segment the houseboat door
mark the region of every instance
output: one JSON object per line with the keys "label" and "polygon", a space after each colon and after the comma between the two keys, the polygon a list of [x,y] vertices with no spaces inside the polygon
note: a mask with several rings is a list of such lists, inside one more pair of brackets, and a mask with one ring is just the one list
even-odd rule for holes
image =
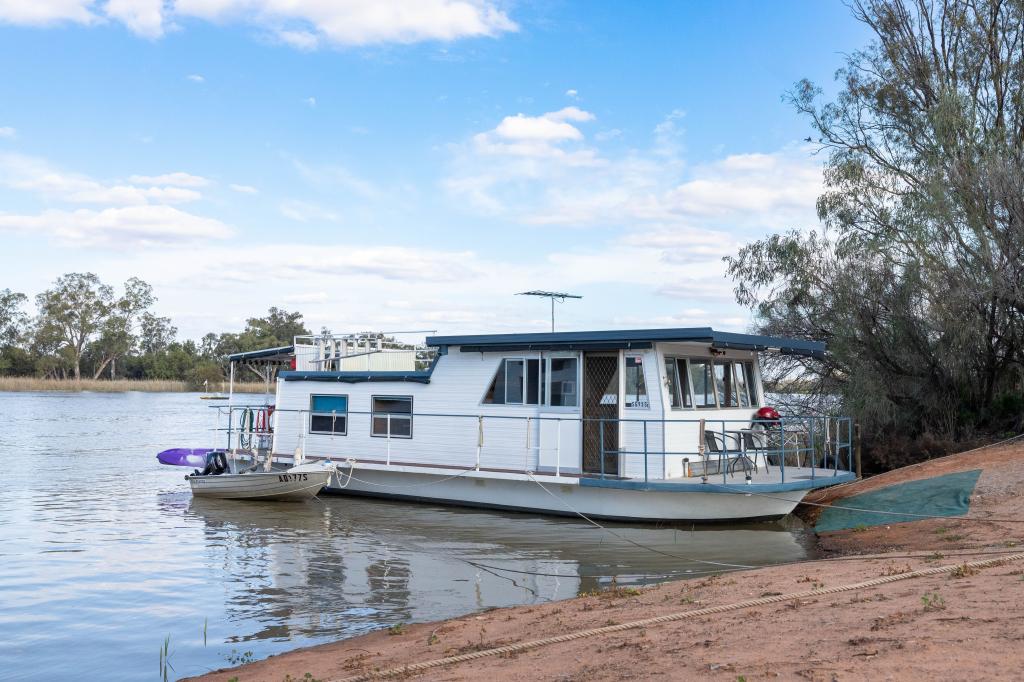
{"label": "houseboat door", "polygon": [[617,354],[601,353],[584,353],[582,403],[583,433],[583,473],[602,474],[601,452],[604,452],[603,474],[617,476],[619,465],[618,451],[619,445],[619,359]]}

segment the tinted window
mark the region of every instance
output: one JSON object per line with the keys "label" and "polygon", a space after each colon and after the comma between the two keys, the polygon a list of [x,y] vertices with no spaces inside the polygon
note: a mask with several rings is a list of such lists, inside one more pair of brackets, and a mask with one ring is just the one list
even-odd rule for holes
{"label": "tinted window", "polygon": [[625,408],[650,408],[650,403],[644,373],[643,357],[626,356],[625,361]]}
{"label": "tinted window", "polygon": [[577,379],[578,363],[576,358],[551,358],[550,363],[551,368],[550,387],[551,406],[559,406],[574,407],[578,405]]}

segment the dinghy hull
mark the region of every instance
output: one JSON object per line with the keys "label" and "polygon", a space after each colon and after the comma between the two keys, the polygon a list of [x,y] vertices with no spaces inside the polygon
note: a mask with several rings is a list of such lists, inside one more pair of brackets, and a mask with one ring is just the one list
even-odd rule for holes
{"label": "dinghy hull", "polygon": [[240,474],[202,475],[186,475],[194,496],[224,499],[301,501],[315,497],[331,478],[331,470],[284,472],[264,472]]}

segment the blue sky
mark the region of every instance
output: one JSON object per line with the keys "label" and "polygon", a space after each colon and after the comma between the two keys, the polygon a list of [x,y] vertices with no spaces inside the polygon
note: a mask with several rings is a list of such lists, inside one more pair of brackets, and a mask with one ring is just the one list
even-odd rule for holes
{"label": "blue sky", "polygon": [[573,291],[585,298],[559,307],[559,327],[705,326],[743,330],[749,318],[733,301],[720,259],[746,242],[777,230],[814,227],[821,161],[803,141],[810,129],[780,97],[797,80],[806,76],[830,89],[843,55],[868,43],[868,36],[840,2],[502,2],[498,0],[109,0],[0,0],[0,267],[0,286],[35,294],[64,271],[89,270],[114,283],[136,274],[155,285],[160,313],[171,316],[185,338],[234,329],[272,304],[303,311],[313,329],[438,329],[441,333],[546,329],[547,306],[512,294],[534,288]]}

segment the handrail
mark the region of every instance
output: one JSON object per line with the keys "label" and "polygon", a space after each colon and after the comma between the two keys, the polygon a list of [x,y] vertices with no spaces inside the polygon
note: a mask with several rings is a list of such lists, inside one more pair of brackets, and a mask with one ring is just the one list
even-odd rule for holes
{"label": "handrail", "polygon": [[[709,474],[720,475],[721,482],[728,483],[729,477],[741,471],[749,482],[752,470],[777,467],[782,484],[791,478],[794,464],[811,480],[853,470],[853,423],[850,417],[807,415],[784,416],[777,420],[692,418],[586,417],[579,414],[527,415],[413,412],[407,417],[420,423],[416,433],[431,432],[430,437],[393,437],[389,424],[385,436],[368,445],[363,439],[349,435],[372,427],[373,410],[352,410],[334,413],[335,420],[346,419],[344,432],[311,433],[310,409],[276,408],[274,419],[258,426],[253,419],[240,429],[235,415],[258,406],[230,405],[215,408],[228,415],[228,427],[215,430],[228,432],[228,450],[243,436],[259,444],[259,450],[285,454],[298,449],[305,455],[309,447],[339,457],[356,452],[369,459],[379,446],[379,459],[389,463],[435,463],[438,446],[451,456],[444,464],[465,464],[470,468],[528,472],[549,471],[558,476],[568,473],[648,482],[694,478],[707,483]],[[584,457],[585,445],[577,441],[587,423],[598,425],[596,451]],[[705,446],[704,432],[721,441],[713,450]],[[285,420],[293,420],[285,429],[277,428]]]}

